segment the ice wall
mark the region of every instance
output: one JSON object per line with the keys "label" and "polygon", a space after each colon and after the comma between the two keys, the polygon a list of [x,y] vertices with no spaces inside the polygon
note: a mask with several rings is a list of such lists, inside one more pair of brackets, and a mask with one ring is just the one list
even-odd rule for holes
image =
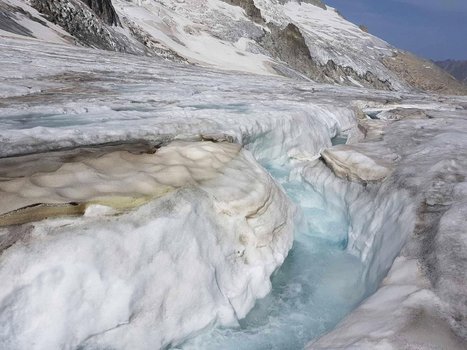
{"label": "ice wall", "polygon": [[330,169],[320,162],[315,162],[305,166],[298,173],[302,180],[313,186],[325,199],[332,211],[342,212],[348,219],[347,250],[360,258],[366,268],[361,280],[366,286],[368,292],[374,291],[388,271],[396,257],[407,240],[415,225],[415,212],[413,204],[410,200],[407,192],[399,189],[389,183],[366,184],[366,185],[341,179],[335,176]]}

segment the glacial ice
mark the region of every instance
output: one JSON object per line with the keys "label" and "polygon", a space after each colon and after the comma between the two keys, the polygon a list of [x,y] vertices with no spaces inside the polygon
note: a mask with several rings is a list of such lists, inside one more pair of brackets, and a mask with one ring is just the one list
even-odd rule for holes
{"label": "glacial ice", "polygon": [[[384,138],[369,143],[374,149],[373,156],[385,157],[388,151],[398,153],[393,173],[384,181],[375,198],[377,211],[386,201],[388,194],[395,196],[406,193],[400,202],[405,209],[395,221],[396,215],[390,215],[389,222],[398,224],[400,229],[392,230],[388,227],[375,235],[362,235],[363,240],[355,242],[355,248],[361,247],[371,261],[367,276],[369,282],[376,275],[379,267],[387,264],[388,256],[399,249],[400,239],[407,240],[387,277],[372,296],[367,299],[325,336],[310,343],[308,349],[333,349],[338,348],[361,349],[399,349],[407,347],[418,348],[464,349],[466,333],[465,315],[467,274],[465,267],[465,255],[467,243],[465,232],[465,198],[467,159],[466,114],[463,107],[452,110],[448,108],[414,109],[409,103],[406,108],[398,107],[388,112],[386,107],[381,109],[386,116],[398,121],[385,128]],[[395,189],[404,191],[398,194]]]}
{"label": "glacial ice", "polygon": [[[263,143],[254,154],[261,160],[260,152],[273,152],[272,157],[292,157],[297,156],[314,157],[322,147],[330,146],[330,138],[340,131],[352,127],[354,113],[345,100],[340,103],[326,103],[327,96],[334,88],[330,86],[323,91],[316,91],[308,84],[297,85],[288,79],[276,78],[263,78],[259,82],[255,76],[233,73],[224,73],[201,68],[174,64],[141,57],[117,56],[113,53],[99,52],[98,56],[94,50],[71,48],[47,43],[54,55],[43,51],[43,43],[29,42],[27,49],[22,43],[12,39],[5,39],[0,44],[6,48],[0,52],[3,64],[4,83],[13,86],[4,95],[14,103],[2,108],[0,138],[2,145],[0,156],[6,156],[86,145],[139,140],[147,140],[151,142],[166,142],[171,139],[201,140],[204,135],[222,135],[242,144],[250,144],[250,150],[254,147],[254,140],[260,137]],[[20,77],[40,91],[59,89],[69,93],[51,96],[33,92],[23,97],[28,105],[27,111],[15,107],[14,100]],[[19,78],[15,66],[22,63],[24,69]],[[318,103],[309,103],[309,98],[316,96],[321,98]],[[29,55],[35,55],[34,63],[29,62]],[[290,98],[290,91],[296,92],[295,98]],[[15,53],[15,59],[11,60],[11,52]]]}
{"label": "glacial ice", "polygon": [[[48,174],[33,175],[40,181],[29,183],[26,176],[23,180],[25,196],[4,203],[13,209],[39,201],[65,202],[79,199],[89,204],[83,218],[47,220],[30,226],[27,244],[18,243],[6,250],[2,257],[4,279],[12,279],[15,261],[38,262],[33,266],[26,263],[23,274],[16,272],[18,282],[3,292],[10,305],[2,317],[17,317],[17,321],[8,323],[12,329],[4,329],[2,341],[10,347],[18,340],[10,334],[30,334],[16,346],[31,346],[32,339],[37,339],[37,348],[83,345],[90,348],[108,345],[120,348],[129,348],[137,341],[140,347],[176,344],[196,332],[212,326],[235,326],[252,308],[256,299],[265,297],[271,288],[270,276],[283,261],[292,243],[292,206],[268,175],[256,165],[256,161],[281,169],[285,165],[316,158],[321,148],[331,146],[331,137],[353,125],[354,111],[344,99],[339,105],[326,103],[334,88],[317,91],[304,84],[299,90],[287,80],[278,78],[257,82],[254,77],[224,73],[175,65],[169,70],[155,62],[147,64],[146,59],[103,53],[89,73],[89,63],[96,51],[50,45],[54,54],[43,53],[41,45],[32,43],[26,51],[16,40],[7,39],[8,48],[15,51],[16,60],[34,53],[36,66],[29,64],[22,74],[24,79],[41,90],[63,88],[71,82],[70,95],[66,99],[35,93],[20,98],[31,99],[26,111],[15,107],[15,92],[8,98],[11,102],[2,109],[2,156],[57,149],[63,151],[41,155],[40,169],[32,167],[8,168],[4,160],[4,176],[24,175],[41,169]],[[335,229],[339,231],[338,238],[329,234],[326,226],[318,228],[315,220],[304,220],[303,227],[314,225],[311,243],[303,233],[304,244],[310,251],[296,247],[308,263],[324,254],[358,272],[358,260],[345,252],[346,224],[342,222]],[[161,148],[152,156],[115,153],[92,156],[61,167],[56,159],[67,147],[134,140],[144,141]],[[150,196],[153,200],[129,213],[114,217],[103,208],[113,201],[102,201],[102,193],[114,198],[116,188],[119,195]],[[243,144],[254,156],[231,145],[215,142],[202,163],[187,156],[192,142],[204,139],[231,140]],[[349,304],[342,296],[332,305],[328,327],[335,323],[362,295],[357,291]],[[311,199],[301,195],[300,183],[291,183],[289,191],[297,196],[297,202],[314,215],[323,215]],[[35,326],[46,305],[57,305],[57,312],[49,318],[51,332],[38,336],[43,329]],[[182,187],[170,174],[172,160],[183,164],[189,174]],[[5,56],[6,82],[16,82],[6,51],[1,51]],[[320,263],[308,269],[309,278],[322,273]],[[93,103],[83,102],[96,88],[101,92]],[[162,184],[169,192],[163,197],[154,194]],[[21,304],[29,311],[19,314],[13,311]],[[20,300],[13,297],[15,288],[22,288]],[[302,331],[301,345],[312,336]],[[147,180],[134,183],[129,181],[134,175]],[[321,96],[317,104],[310,103],[309,97]],[[39,197],[27,199],[34,187]],[[71,193],[69,186],[87,190]],[[64,60],[73,73],[62,70]],[[154,169],[165,175],[161,178],[153,176]],[[227,158],[218,160],[224,147]],[[16,230],[2,229],[14,237]],[[315,327],[318,320],[311,318],[308,322]],[[195,300],[204,300],[200,306],[193,305]],[[209,171],[218,163],[221,170]],[[64,251],[66,256],[49,252]],[[290,100],[290,91],[295,91],[295,97]],[[77,178],[73,175],[78,169],[81,176]],[[198,293],[191,296],[193,285]],[[52,176],[54,181],[41,181]],[[256,215],[254,207],[262,208]],[[110,170],[117,165],[118,173]],[[201,170],[202,179],[195,176]],[[55,291],[48,296],[49,287]],[[51,280],[42,284],[42,278]]]}
{"label": "glacial ice", "polygon": [[[102,347],[129,348],[152,348],[164,345],[204,346],[254,344],[266,334],[276,345],[284,344],[283,334],[292,334],[299,346],[331,328],[366,295],[376,290],[414,228],[419,189],[428,194],[424,204],[436,208],[449,205],[450,184],[463,176],[465,139],[460,122],[456,122],[465,100],[373,91],[292,81],[283,78],[253,76],[174,64],[146,58],[36,42],[3,37],[0,46],[2,100],[0,108],[0,157],[42,152],[46,156],[78,147],[131,146],[131,142],[141,142],[157,152],[184,145],[197,149],[200,144],[212,146],[198,179],[197,166],[186,157],[181,160],[190,171],[184,186],[173,188],[165,195],[117,216],[103,202],[90,203],[83,217],[53,219],[0,229],[0,238],[14,237],[0,256],[0,279],[9,283],[0,289],[0,345],[6,348]],[[381,128],[364,130],[374,142],[375,153],[366,153],[371,160],[392,156],[387,149],[404,155],[403,166],[380,184],[351,182],[339,178],[318,159],[321,151],[331,146],[331,138],[348,130],[350,143],[361,138],[355,124],[357,114],[411,107],[443,111],[431,118],[394,123],[394,133],[384,135],[385,144],[381,140]],[[368,330],[365,326],[352,328],[345,319],[337,330],[343,338],[322,338],[323,347],[331,348],[341,339],[352,342],[348,332],[357,329],[356,336]],[[443,309],[450,316],[454,282],[447,277],[439,280]],[[239,154],[224,159],[221,171],[213,171],[222,147],[237,147]],[[298,223],[292,222],[294,206],[276,182],[280,182],[299,209]],[[411,300],[433,302],[433,289],[422,283],[424,298]],[[371,320],[380,320],[382,299],[376,298]],[[117,181],[122,190],[142,195],[148,188],[133,188]],[[417,284],[388,295],[403,300],[407,295],[399,291],[419,290]],[[297,241],[282,269],[273,274],[291,249],[294,228]],[[437,240],[451,240],[449,219],[440,226],[447,233]],[[349,317],[350,325],[366,320],[358,310]],[[450,257],[439,251],[443,270],[452,265]],[[398,312],[388,326],[388,332],[398,327]],[[374,332],[373,336],[384,345],[387,335]],[[404,273],[419,274],[411,262]],[[270,328],[264,326],[264,313],[270,313]],[[459,207],[448,214],[460,221]],[[38,198],[46,198],[55,192],[48,188]],[[90,174],[106,179],[105,174],[88,169]],[[145,168],[146,163],[131,162],[132,166]],[[257,162],[261,163],[277,180],[273,180]],[[96,186],[94,181],[81,181],[88,187]],[[306,324],[310,328],[300,329],[296,323]],[[312,299],[301,298],[312,290]],[[24,68],[20,73],[15,68],[19,63]],[[204,179],[205,170],[214,176]],[[458,156],[444,160],[447,153]],[[167,182],[178,180],[166,175]],[[408,311],[405,321],[414,316]]]}

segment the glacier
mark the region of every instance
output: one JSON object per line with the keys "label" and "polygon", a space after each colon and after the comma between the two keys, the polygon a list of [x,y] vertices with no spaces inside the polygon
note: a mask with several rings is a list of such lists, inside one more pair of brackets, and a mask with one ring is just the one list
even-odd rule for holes
{"label": "glacier", "polygon": [[[201,65],[68,45],[70,37],[58,27],[38,30],[30,17],[18,15],[25,27],[38,34],[35,39],[0,31],[0,276],[5,283],[0,290],[0,347],[8,349],[88,349],[221,348],[397,349],[406,345],[462,349],[466,335],[465,215],[466,201],[467,98],[415,92],[379,64],[374,73],[395,83],[398,91],[366,89],[358,81],[353,87],[317,83],[297,74],[294,79],[279,76],[269,65],[270,58],[251,49],[252,42],[224,40],[232,18],[241,22],[237,28],[252,27],[242,9],[216,1],[206,2],[211,12],[228,14],[215,40],[210,27],[198,27],[193,24],[205,20],[203,3],[193,12],[192,3],[166,1],[156,5],[151,1],[115,2],[116,10],[127,21],[145,23],[147,32],[156,31],[169,47]],[[295,21],[309,45],[316,45],[314,59],[324,63],[330,58],[363,74],[374,62],[371,57],[346,56],[324,48],[330,41],[337,45],[349,36],[358,40],[358,47],[374,46],[375,56],[392,55],[392,48],[377,38],[362,34],[327,7],[325,31],[308,18],[322,18],[324,10],[310,4],[254,2],[266,18],[280,26]],[[155,12],[166,11],[182,29],[175,36],[164,38],[164,24],[153,20]],[[211,57],[199,42],[228,46],[227,57]],[[9,4],[32,11],[26,3],[8,0]]]}

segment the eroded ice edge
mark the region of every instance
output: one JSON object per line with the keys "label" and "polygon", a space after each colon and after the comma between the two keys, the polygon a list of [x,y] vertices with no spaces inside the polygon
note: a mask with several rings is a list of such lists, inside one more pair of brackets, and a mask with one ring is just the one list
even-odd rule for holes
{"label": "eroded ice edge", "polygon": [[[1,229],[2,242],[16,242],[0,256],[0,279],[11,282],[0,290],[0,345],[10,349],[90,348],[147,349],[169,346],[228,348],[270,346],[299,348],[311,339],[329,330],[366,295],[376,290],[414,228],[418,203],[428,195],[428,206],[442,205],[447,185],[465,186],[460,179],[465,169],[465,100],[362,90],[297,82],[285,79],[228,73],[123,55],[63,46],[5,38],[1,43],[2,79],[2,94],[0,139],[2,157],[45,151],[42,173],[20,181],[16,178],[33,168],[17,168],[10,158],[2,158],[2,192],[12,197],[2,202],[3,214],[16,202],[26,206],[31,198],[65,203],[79,195],[85,209],[83,217],[48,220]],[[364,346],[395,344],[391,336],[411,319],[410,312],[396,307],[403,304],[412,310],[427,300],[449,316],[452,282],[445,279],[445,300],[433,293],[410,256],[419,256],[409,250],[396,264],[387,282],[401,287],[380,297],[379,291],[338,326],[338,336],[330,334],[309,347]],[[59,166],[48,151],[93,145],[112,145],[131,142],[144,143],[157,153],[140,158],[124,153],[73,160],[75,165]],[[383,122],[368,123],[363,114],[376,111],[388,122],[392,109],[430,109],[430,117],[405,118],[387,131]],[[362,122],[368,142],[328,149],[339,132],[348,132],[350,145],[361,139]],[[379,333],[381,314],[385,315],[387,331]],[[439,178],[448,169],[454,180]],[[126,211],[136,197],[135,209]],[[15,69],[19,63],[25,68],[21,73]],[[293,230],[296,240],[291,252]],[[418,290],[421,297],[410,298]],[[327,165],[319,159],[321,153]]]}

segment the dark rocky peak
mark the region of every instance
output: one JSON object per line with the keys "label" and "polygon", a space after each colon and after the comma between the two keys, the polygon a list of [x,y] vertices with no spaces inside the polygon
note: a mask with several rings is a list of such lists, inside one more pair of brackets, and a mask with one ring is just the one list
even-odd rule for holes
{"label": "dark rocky peak", "polygon": [[120,21],[111,1],[112,0],[80,0],[84,3],[100,18],[107,24],[110,25],[120,26],[121,25]]}
{"label": "dark rocky peak", "polygon": [[[123,52],[135,54],[144,54],[144,47],[130,38],[119,32],[111,25],[106,22],[112,17],[110,12],[115,11],[112,6],[112,11],[108,8],[99,15],[94,11],[99,11],[99,8],[93,9],[85,4],[87,2],[93,2],[95,7],[99,3],[103,4],[104,0],[29,0],[31,6],[45,16],[47,20],[60,26],[72,36],[82,45],[107,50]],[[114,23],[120,23],[115,12]],[[106,20],[101,17],[105,12],[108,17]],[[110,0],[105,0],[111,7],[112,5]]]}
{"label": "dark rocky peak", "polygon": [[254,21],[260,23],[264,22],[264,20],[262,17],[260,9],[256,7],[253,0],[222,0],[225,2],[232,5],[237,6],[238,6],[244,9],[246,14]]}

